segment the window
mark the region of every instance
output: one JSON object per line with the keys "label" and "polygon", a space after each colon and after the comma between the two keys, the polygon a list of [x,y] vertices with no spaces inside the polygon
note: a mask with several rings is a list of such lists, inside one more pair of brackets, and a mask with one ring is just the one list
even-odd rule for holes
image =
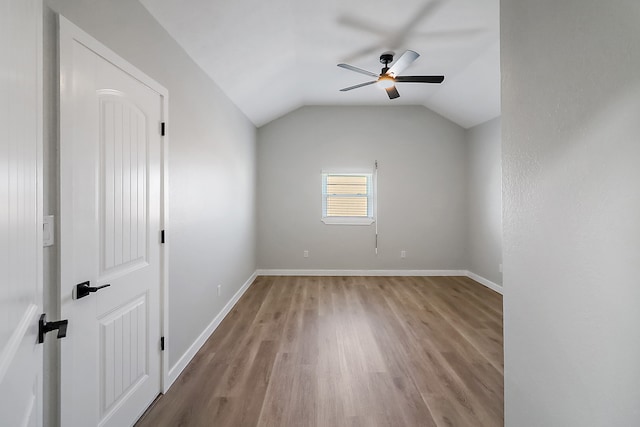
{"label": "window", "polygon": [[374,192],[373,177],[371,173],[322,173],[322,221],[327,224],[364,225],[368,225],[374,223]]}

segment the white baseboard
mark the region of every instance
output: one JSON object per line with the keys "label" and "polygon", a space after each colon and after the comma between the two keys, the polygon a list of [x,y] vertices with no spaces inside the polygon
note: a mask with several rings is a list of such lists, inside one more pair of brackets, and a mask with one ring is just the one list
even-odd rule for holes
{"label": "white baseboard", "polygon": [[420,276],[424,277],[429,276],[464,276],[469,278],[498,293],[503,294],[503,287],[485,278],[467,270],[338,270],[322,269],[318,270],[294,269],[260,269],[255,271],[258,276]]}
{"label": "white baseboard", "polygon": [[255,271],[230,300],[187,350],[174,366],[170,368],[168,375],[168,382],[167,391],[222,321],[231,310],[253,282],[257,276],[423,276],[463,276],[468,277],[492,290],[501,294],[503,293],[502,287],[472,272],[465,270],[321,270],[261,269]]}
{"label": "white baseboard", "polygon": [[261,269],[256,271],[258,276],[467,276],[467,270],[328,270],[313,270],[273,269]]}
{"label": "white baseboard", "polygon": [[466,276],[477,282],[494,291],[502,295],[503,293],[503,287],[489,280],[470,271],[466,272]]}
{"label": "white baseboard", "polygon": [[232,309],[238,301],[257,277],[257,272],[254,272],[251,276],[233,296],[224,307],[187,350],[174,366],[170,368],[168,375],[168,382],[167,391],[174,382],[186,367],[200,349],[226,316]]}

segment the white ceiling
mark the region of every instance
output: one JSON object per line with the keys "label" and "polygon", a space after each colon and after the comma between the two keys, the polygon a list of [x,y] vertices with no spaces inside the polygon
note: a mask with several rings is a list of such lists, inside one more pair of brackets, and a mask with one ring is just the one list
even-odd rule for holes
{"label": "white ceiling", "polygon": [[[140,0],[144,5],[188,53],[211,77],[256,126],[261,126],[303,105],[423,105],[467,129],[500,115],[499,0],[230,0]],[[397,58],[408,48],[422,55],[403,75],[444,74],[446,79],[442,85],[406,83],[396,85],[401,97],[390,101],[383,90],[373,85],[347,92],[338,92],[341,88],[372,80],[366,76],[337,67],[338,63],[343,62],[378,73],[382,66],[378,58],[383,51],[394,50]]]}

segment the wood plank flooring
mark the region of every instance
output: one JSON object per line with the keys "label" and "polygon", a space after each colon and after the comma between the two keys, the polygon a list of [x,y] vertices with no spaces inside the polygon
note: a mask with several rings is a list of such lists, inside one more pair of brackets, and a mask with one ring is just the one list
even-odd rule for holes
{"label": "wood plank flooring", "polygon": [[503,369],[502,296],[464,277],[259,277],[253,284],[165,395],[160,397],[139,422],[138,426],[300,427],[451,426],[503,426]]}

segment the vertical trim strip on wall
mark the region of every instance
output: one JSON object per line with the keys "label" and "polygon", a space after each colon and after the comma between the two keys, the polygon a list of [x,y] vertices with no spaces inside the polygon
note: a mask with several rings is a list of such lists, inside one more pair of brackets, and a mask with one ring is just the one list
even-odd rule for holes
{"label": "vertical trim strip on wall", "polygon": [[376,159],[374,162],[374,176],[373,180],[374,180],[373,184],[374,188],[373,195],[374,193],[374,214],[375,222],[374,220],[375,226],[375,254],[378,255],[378,211],[377,207],[378,199],[377,183],[378,177],[378,162]]}

